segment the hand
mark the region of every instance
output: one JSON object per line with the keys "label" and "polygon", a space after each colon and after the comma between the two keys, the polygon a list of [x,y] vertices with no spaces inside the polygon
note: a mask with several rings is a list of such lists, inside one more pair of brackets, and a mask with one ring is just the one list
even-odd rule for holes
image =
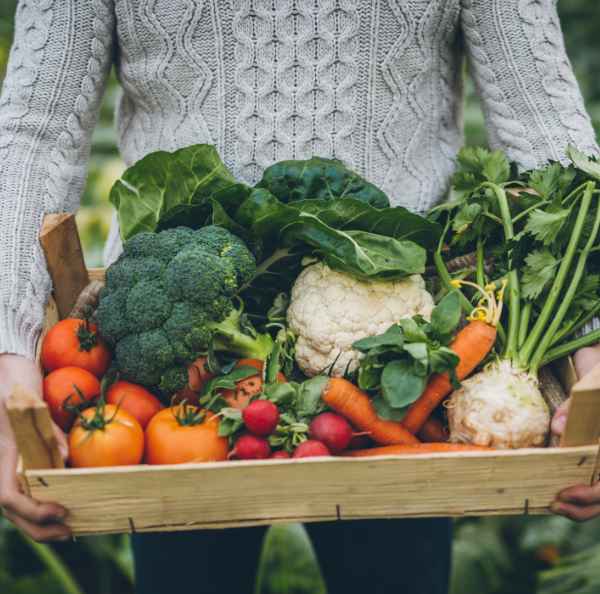
{"label": "hand", "polygon": [[[585,485],[579,485],[568,488],[560,492],[550,508],[554,513],[565,516],[576,521],[585,521],[600,515],[600,482],[593,486]],[[577,377],[580,379],[600,363],[600,345],[579,350],[574,356],[574,361]],[[561,435],[564,431],[568,415],[570,400],[566,400],[557,410],[552,421],[552,432],[557,435]]]}
{"label": "hand", "polygon": [[[50,503],[40,503],[22,493],[16,473],[18,454],[5,406],[6,400],[17,383],[25,389],[42,397],[42,377],[36,364],[25,357],[14,355],[0,354],[0,505],[6,518],[36,541],[66,540],[70,538],[70,531],[62,522],[66,515],[66,510],[58,505]],[[66,458],[67,446],[64,434],[55,426],[61,454]]]}

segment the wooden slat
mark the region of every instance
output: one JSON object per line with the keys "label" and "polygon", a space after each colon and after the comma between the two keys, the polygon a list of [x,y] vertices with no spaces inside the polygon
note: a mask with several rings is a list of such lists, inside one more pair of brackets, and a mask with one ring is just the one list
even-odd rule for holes
{"label": "wooden slat", "polygon": [[88,274],[76,225],[74,214],[61,213],[49,215],[45,217],[40,236],[40,240],[46,259],[48,268],[53,284],[54,297],[61,319],[67,317],[80,293],[89,282]]}
{"label": "wooden slat", "polygon": [[7,404],[7,411],[14,434],[24,470],[41,469],[63,468],[64,466],[53,429],[50,415],[46,404],[34,395],[17,386],[9,398]]}
{"label": "wooden slat", "polygon": [[598,443],[600,436],[600,365],[598,365],[573,386],[571,393],[571,401],[566,428],[561,440],[561,446],[575,446]]}
{"label": "wooden slat", "polygon": [[558,491],[572,484],[592,482],[598,447],[584,447],[408,456],[373,459],[346,459],[342,458],[280,461],[235,462],[158,467],[142,466],[120,468],[35,471],[27,472],[31,493],[37,500],[58,501],[69,509],[69,524],[76,534],[117,532],[178,530],[256,525],[295,521],[332,521],[342,519],[547,513],[549,505]]}

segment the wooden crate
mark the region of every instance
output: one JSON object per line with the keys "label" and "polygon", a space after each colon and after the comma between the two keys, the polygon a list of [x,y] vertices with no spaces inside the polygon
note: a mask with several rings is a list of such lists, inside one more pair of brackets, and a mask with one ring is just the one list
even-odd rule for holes
{"label": "wooden crate", "polygon": [[[59,502],[69,510],[67,522],[75,534],[165,531],[234,527],[289,522],[333,521],[372,518],[525,514],[545,514],[557,491],[574,484],[592,484],[600,480],[598,441],[600,434],[600,367],[576,384],[572,367],[566,364],[561,374],[573,398],[571,415],[561,447],[485,452],[454,453],[355,459],[329,458],[156,466],[141,466],[95,469],[64,469],[57,453],[46,406],[18,389],[8,406],[22,458],[23,488],[37,500]],[[60,257],[47,259],[54,282],[56,307],[48,308],[49,326],[70,309],[74,298],[73,281],[79,291],[89,278],[103,279],[103,271],[85,271],[70,217],[59,216],[45,224],[45,231],[54,237],[53,249],[62,250]],[[70,270],[67,281],[63,275],[65,269]]]}

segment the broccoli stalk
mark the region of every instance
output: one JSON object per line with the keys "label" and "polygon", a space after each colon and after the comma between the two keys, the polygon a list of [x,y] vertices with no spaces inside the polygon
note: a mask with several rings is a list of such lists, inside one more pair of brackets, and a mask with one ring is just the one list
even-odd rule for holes
{"label": "broccoli stalk", "polygon": [[253,358],[265,360],[271,352],[273,348],[274,342],[269,334],[260,334],[249,327],[245,333],[242,328],[242,318],[243,314],[242,309],[235,309],[223,321],[214,324],[212,328],[214,332],[213,347],[215,351],[220,351],[227,352],[240,357],[247,358]]}

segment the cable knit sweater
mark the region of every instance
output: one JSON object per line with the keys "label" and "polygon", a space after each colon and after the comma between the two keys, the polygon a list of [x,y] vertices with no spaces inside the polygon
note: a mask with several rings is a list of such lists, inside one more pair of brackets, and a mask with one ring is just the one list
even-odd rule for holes
{"label": "cable knit sweater", "polygon": [[[0,351],[32,356],[51,285],[37,238],[44,214],[77,209],[84,182],[91,138],[110,66],[115,65],[123,90],[118,113],[119,145],[127,165],[157,149],[171,150],[194,143],[214,143],[237,178],[254,183],[273,161],[317,155],[339,158],[388,192],[392,202],[422,212],[443,197],[462,138],[462,55],[467,54],[483,103],[490,143],[527,168],[562,157],[569,142],[588,152],[597,151],[594,134],[564,48],[554,0],[20,0],[16,16],[16,36],[0,101]],[[110,260],[119,252],[118,235],[112,232],[107,251]]]}

